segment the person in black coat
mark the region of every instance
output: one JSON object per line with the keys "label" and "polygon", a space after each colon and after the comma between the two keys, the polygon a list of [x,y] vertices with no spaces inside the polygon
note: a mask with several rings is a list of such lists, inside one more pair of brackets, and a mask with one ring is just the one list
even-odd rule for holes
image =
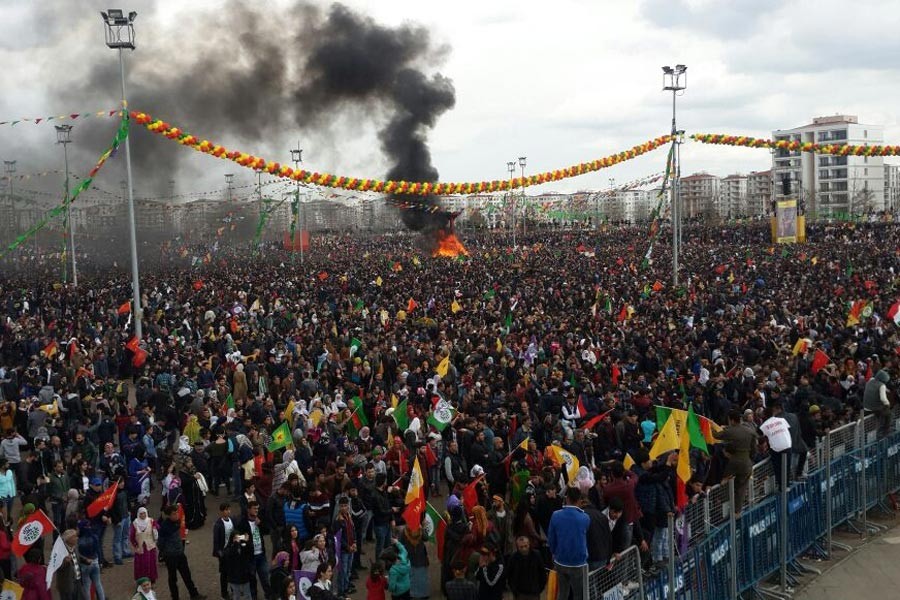
{"label": "person in black coat", "polygon": [[506,579],[510,589],[513,593],[515,600],[538,600],[546,586],[547,574],[541,554],[536,550],[531,548],[530,539],[526,536],[521,536],[515,541],[517,550],[506,558]]}
{"label": "person in black coat", "polygon": [[586,498],[582,498],[580,506],[590,519],[590,523],[587,536],[588,560],[589,572],[607,565],[611,554],[612,536],[607,515],[592,504]]}
{"label": "person in black coat", "polygon": [[237,598],[245,598],[249,596],[255,571],[253,552],[253,545],[250,534],[232,530],[228,543],[225,548],[223,558],[229,586],[230,597]]}
{"label": "person in black coat", "polygon": [[220,586],[221,598],[229,598],[226,560],[224,560],[224,551],[234,529],[234,524],[231,518],[231,508],[230,504],[226,502],[219,505],[219,517],[214,524],[213,529],[213,548],[212,553],[218,560],[219,566]]}
{"label": "person in black coat", "polygon": [[480,550],[479,565],[475,573],[475,578],[478,583],[478,600],[502,600],[506,585],[507,575],[502,557],[498,555],[497,547],[489,541]]}

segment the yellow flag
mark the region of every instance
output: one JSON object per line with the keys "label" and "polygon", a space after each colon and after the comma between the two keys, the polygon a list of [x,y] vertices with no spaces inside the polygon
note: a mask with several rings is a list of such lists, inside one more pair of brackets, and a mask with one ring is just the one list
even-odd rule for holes
{"label": "yellow flag", "polygon": [[415,266],[419,266],[422,264],[417,256],[414,256],[412,260],[412,261]]}
{"label": "yellow flag", "polygon": [[410,476],[410,479],[404,502],[408,505],[422,497],[423,491],[422,491],[424,479],[422,473],[419,463],[418,457],[416,457],[414,463]]}
{"label": "yellow flag", "polygon": [[259,299],[257,298],[253,303],[250,308],[250,311],[254,312],[258,312],[261,308],[261,304]]}
{"label": "yellow flag", "polygon": [[436,367],[436,372],[441,378],[446,377],[449,369],[449,356],[445,356],[439,363]]}
{"label": "yellow flag", "polygon": [[13,580],[5,579],[2,584],[2,600],[21,600],[24,593],[24,588]]}
{"label": "yellow flag", "polygon": [[314,427],[318,427],[319,424],[324,416],[322,411],[319,409],[315,409],[310,412],[309,418],[312,423]]}
{"label": "yellow flag", "polygon": [[684,424],[686,420],[686,411],[676,410],[672,410],[668,419],[659,433],[649,453],[650,459],[655,459],[662,454],[679,449],[681,445],[680,434],[684,428]]}
{"label": "yellow flag", "polygon": [[496,342],[496,350],[498,353],[503,351],[503,345],[499,337],[497,337]]}
{"label": "yellow flag", "polygon": [[375,282],[378,287],[382,286],[383,282],[382,277],[381,279],[380,275],[376,278]]}
{"label": "yellow flag", "polygon": [[451,310],[454,314],[462,310],[462,306],[455,300],[454,300],[451,305]]}
{"label": "yellow flag", "polygon": [[398,321],[403,321],[406,319],[407,313],[405,310],[399,310],[396,317]]}
{"label": "yellow flag", "polygon": [[389,318],[389,314],[387,310],[383,309],[381,309],[380,314],[380,321],[383,327],[388,322]]}
{"label": "yellow flag", "polygon": [[528,447],[529,439],[531,438],[526,437],[516,448],[521,449],[527,452],[528,451]]}
{"label": "yellow flag", "polygon": [[679,456],[676,471],[679,478],[686,484],[691,478],[692,472],[690,462],[690,436],[687,430],[686,420],[685,425],[681,428]]}
{"label": "yellow flag", "polygon": [[391,396],[391,404],[392,408],[396,408],[399,402],[397,395],[392,393]]}
{"label": "yellow flag", "polygon": [[569,481],[573,481],[580,466],[578,459],[571,453],[558,446],[552,445],[548,447],[551,451],[554,462],[563,466],[566,470]]}
{"label": "yellow flag", "polygon": [[624,469],[629,470],[634,466],[635,462],[631,456],[630,454],[626,453],[623,463]]}
{"label": "yellow flag", "polygon": [[293,412],[295,404],[292,398],[287,405],[284,411],[285,419],[289,424],[290,427],[293,431]]}
{"label": "yellow flag", "polygon": [[810,340],[806,338],[799,338],[795,344],[792,351],[792,355],[796,356],[801,353],[806,351],[810,342]]}
{"label": "yellow flag", "polygon": [[815,255],[811,260],[811,263],[814,265],[816,265],[818,261],[818,259]]}

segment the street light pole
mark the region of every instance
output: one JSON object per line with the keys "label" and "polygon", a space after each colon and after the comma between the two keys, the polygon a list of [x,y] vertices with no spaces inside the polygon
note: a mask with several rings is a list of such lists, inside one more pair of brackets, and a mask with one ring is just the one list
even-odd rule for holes
{"label": "street light pole", "polygon": [[678,286],[678,278],[679,258],[681,242],[681,229],[680,184],[680,147],[679,134],[676,123],[676,98],[679,91],[685,90],[687,86],[686,65],[679,64],[674,67],[663,66],[663,91],[672,91],[672,117],[671,132],[674,151],[672,156],[676,163],[671,184],[671,208],[673,255],[673,286]]}
{"label": "street light pole", "polygon": [[[296,187],[295,196],[294,211],[295,229],[300,225],[300,238],[301,236],[300,251],[301,265],[304,265],[304,242],[303,235],[305,227],[305,215],[301,226],[300,214],[301,210],[300,195],[300,184],[299,179],[295,181]],[[298,141],[298,147],[290,150],[293,161],[295,165],[295,170],[299,171],[299,166],[302,162],[302,150]],[[291,250],[293,255],[294,246],[295,242],[293,236],[291,242],[292,246]]]}
{"label": "street light pole", "polygon": [[513,247],[516,247],[516,231],[517,227],[516,216],[516,207],[515,196],[512,187],[512,182],[515,169],[515,161],[508,161],[507,166],[510,177],[510,187],[509,196],[512,206],[512,218],[513,240]]}
{"label": "street light pole", "polygon": [[[14,207],[13,194],[13,177],[16,171],[16,160],[4,160],[5,173],[6,175],[8,186],[8,200],[10,207],[10,216],[16,215],[17,213]],[[15,230],[19,220],[16,218],[14,223],[12,223],[13,219],[11,217],[11,235],[15,236]]]}
{"label": "street light pole", "polygon": [[225,176],[227,186],[228,198],[229,203],[233,201],[232,194],[233,190],[232,187],[233,179],[234,175],[231,173],[227,173],[223,176]]}
{"label": "street light pole", "polygon": [[[124,49],[135,50],[133,23],[138,13],[131,11],[126,17],[121,9],[110,9],[100,13],[106,26],[106,44],[109,48],[118,50],[120,71],[123,118],[128,119],[128,110],[125,74]],[[126,136],[125,140],[126,160],[126,175],[128,194],[128,208],[130,243],[132,279],[132,312],[134,324],[134,333],[138,340],[142,339],[142,316],[135,220],[135,213],[130,146],[130,136]]]}
{"label": "street light pole", "polygon": [[70,135],[73,126],[67,124],[55,126],[57,134],[57,144],[62,144],[64,149],[65,181],[65,193],[64,197],[66,206],[68,224],[69,250],[71,254],[71,258],[73,277],[73,284],[76,288],[78,284],[76,252],[74,236],[74,223],[72,215],[71,204],[69,201],[69,171],[67,155],[67,145],[71,142]]}
{"label": "street light pole", "polygon": [[522,187],[521,191],[523,216],[523,235],[527,235],[527,206],[525,202],[525,175],[524,175],[526,163],[526,157],[522,156],[517,159],[521,168],[522,178]]}

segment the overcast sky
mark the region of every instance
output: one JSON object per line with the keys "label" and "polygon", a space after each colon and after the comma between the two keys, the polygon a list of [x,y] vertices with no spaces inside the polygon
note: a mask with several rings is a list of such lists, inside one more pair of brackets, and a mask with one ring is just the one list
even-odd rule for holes
{"label": "overcast sky", "polygon": [[[658,0],[627,1],[573,0],[455,0],[451,2],[385,0],[368,2],[348,0],[344,3],[386,25],[414,22],[430,30],[434,43],[449,48],[443,61],[427,70],[450,77],[456,89],[456,107],[442,116],[430,136],[434,162],[442,181],[474,181],[506,177],[506,161],[527,155],[526,173],[549,170],[609,155],[669,131],[672,95],[661,91],[661,65],[688,64],[688,89],[678,100],[679,129],[769,137],[773,129],[801,126],[815,116],[839,113],[858,115],[861,122],[884,125],[887,143],[900,143],[898,58],[900,47],[900,4],[894,1]],[[83,0],[0,0],[0,120],[116,108],[119,89],[81,91],[79,78],[100,61],[115,66],[116,56],[103,45],[103,30],[97,10],[106,6]],[[211,1],[133,0],[123,8],[137,10],[138,50],[127,55],[129,79],[173,69],[166,56],[190,56],[196,41],[184,25],[206,10],[218,10],[224,3]],[[386,166],[373,137],[379,123],[358,121],[338,123],[327,135],[303,135],[305,167],[345,175],[383,178]],[[19,174],[60,167],[61,159],[51,125],[0,126],[0,159],[18,159]],[[156,173],[157,178],[177,178],[179,192],[219,187],[225,172],[241,173],[238,179],[249,183],[252,174],[228,162],[201,155],[164,140],[134,136],[133,159],[139,164],[147,144],[168,144],[169,152],[186,154],[176,176]],[[689,142],[683,148],[683,174],[703,170],[721,175],[767,169],[771,160],[767,151],[706,146]],[[200,137],[223,136],[214,142],[283,162],[302,133],[285,129],[250,143],[223,123],[210,132],[196,129],[201,119],[184,114],[176,124]],[[605,188],[612,177],[619,183],[663,170],[666,152],[661,151],[594,174],[544,186],[539,191],[567,191]],[[102,128],[112,138],[113,119],[76,122],[73,147],[84,141],[83,128]],[[86,173],[103,143],[81,148],[71,169]],[[112,162],[98,183],[116,190],[123,168],[120,160]],[[256,98],[272,114],[289,109],[281,99]],[[289,2],[259,2],[277,15]],[[240,60],[224,45],[221,61]],[[222,80],[221,94],[229,94],[229,80]],[[132,106],[156,114],[157,106]]]}

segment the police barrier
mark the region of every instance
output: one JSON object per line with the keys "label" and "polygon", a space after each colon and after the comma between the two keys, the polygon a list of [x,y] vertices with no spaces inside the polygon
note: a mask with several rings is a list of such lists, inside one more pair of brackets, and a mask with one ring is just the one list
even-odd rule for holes
{"label": "police barrier", "polygon": [[[792,569],[791,563],[808,552],[834,529],[866,514],[867,509],[880,505],[900,490],[900,407],[893,408],[894,432],[880,439],[869,418],[834,430],[822,440],[805,479],[792,482],[783,499],[775,489],[773,471],[769,460],[755,465],[749,506],[745,506],[733,533],[729,525],[730,511],[726,486],[716,486],[686,512],[687,521],[693,525],[701,520],[706,535],[702,537],[691,531],[689,547],[674,562],[674,589],[670,590],[669,573],[665,570],[644,579],[638,597],[656,600],[675,598],[682,600],[716,600],[732,597],[731,586],[740,594],[757,589],[760,583],[783,569]],[[606,586],[607,590],[626,590],[632,595],[634,574],[624,578],[619,588],[607,579],[604,585],[595,585],[591,573],[590,600],[615,600],[632,596],[605,596],[594,592]],[[782,515],[782,500],[786,500],[786,527]],[[782,565],[781,554],[782,545],[785,549],[786,564]],[[736,581],[730,580],[736,570]]]}
{"label": "police barrier", "polygon": [[632,546],[605,567],[592,571],[588,575],[588,598],[608,600],[640,600],[643,587],[640,554],[636,546]]}

